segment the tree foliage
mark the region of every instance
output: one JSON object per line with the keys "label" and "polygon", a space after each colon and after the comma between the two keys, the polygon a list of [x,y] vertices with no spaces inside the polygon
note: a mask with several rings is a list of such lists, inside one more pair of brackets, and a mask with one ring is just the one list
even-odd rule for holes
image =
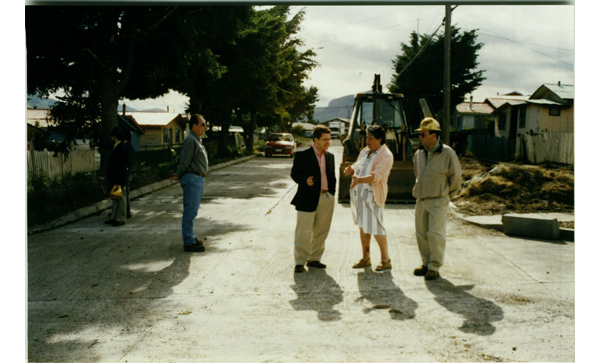
{"label": "tree foliage", "polygon": [[[433,113],[441,113],[443,106],[444,72],[444,36],[419,36],[416,32],[412,32],[409,44],[401,44],[402,53],[393,60],[395,73],[389,86],[391,92],[404,94],[406,101],[405,107],[409,123],[413,126],[419,123],[422,115],[419,110],[418,100],[423,97],[430,103]],[[483,70],[477,71],[478,61],[478,52],[484,44],[477,42],[476,30],[461,32],[457,27],[452,27],[451,50],[451,109],[463,101],[465,95],[472,92],[480,86],[485,79],[483,75]],[[421,50],[422,52],[413,62],[413,60]]]}

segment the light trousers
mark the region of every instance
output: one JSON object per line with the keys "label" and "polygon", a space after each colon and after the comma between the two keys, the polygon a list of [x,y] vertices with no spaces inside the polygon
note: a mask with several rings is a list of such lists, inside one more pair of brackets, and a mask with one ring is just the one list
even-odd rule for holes
{"label": "light trousers", "polygon": [[415,227],[418,246],[421,256],[423,266],[428,267],[428,269],[436,271],[443,265],[446,245],[446,228],[449,206],[449,196],[435,198],[430,198],[423,200],[417,200],[415,211]]}
{"label": "light trousers", "polygon": [[294,256],[296,265],[303,265],[308,261],[320,261],[324,252],[326,239],[330,229],[334,207],[334,195],[328,193],[321,193],[317,209],[313,212],[309,212],[297,211],[297,221],[295,233]]}

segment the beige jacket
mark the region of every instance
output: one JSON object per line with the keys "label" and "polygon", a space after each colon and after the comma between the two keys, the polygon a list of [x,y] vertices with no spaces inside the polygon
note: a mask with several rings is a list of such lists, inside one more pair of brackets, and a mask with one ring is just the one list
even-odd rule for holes
{"label": "beige jacket", "polygon": [[417,151],[413,157],[416,180],[413,190],[413,196],[418,199],[423,198],[431,198],[448,196],[451,193],[459,189],[461,185],[461,178],[462,172],[460,164],[455,152],[452,148],[440,142],[439,146],[432,152],[427,152],[422,148]]}
{"label": "beige jacket", "polygon": [[[371,174],[373,175],[374,179],[371,185],[375,202],[379,207],[384,207],[388,192],[388,187],[387,182],[393,165],[394,159],[393,155],[387,146],[384,144],[379,149],[372,162],[372,167]],[[365,146],[357,159],[359,161],[362,155],[369,152],[369,148]],[[354,163],[351,168],[354,169]]]}

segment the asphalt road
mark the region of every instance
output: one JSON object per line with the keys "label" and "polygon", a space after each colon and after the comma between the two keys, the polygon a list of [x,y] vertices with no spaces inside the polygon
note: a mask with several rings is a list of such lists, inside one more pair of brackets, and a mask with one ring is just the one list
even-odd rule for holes
{"label": "asphalt road", "polygon": [[[414,235],[414,205],[387,205],[385,215],[393,271],[377,273],[370,269],[351,269],[361,256],[358,228],[353,225],[348,204],[337,204],[323,262],[329,266],[325,270],[311,269],[305,274],[293,274],[293,241],[296,213],[290,203],[296,188],[289,175],[293,159],[281,157],[259,158],[209,173],[202,205],[196,221],[196,236],[205,238],[206,253],[196,254],[182,252],[180,226],[183,193],[177,184],[132,201],[132,217],[124,227],[105,226],[106,213],[28,237],[28,361],[93,362],[401,362],[430,361],[575,361],[574,264],[574,243],[512,238],[499,232],[482,229],[452,217],[448,226],[447,258],[439,280],[428,282],[411,274],[421,263]],[[331,148],[339,164],[342,155],[339,143]],[[375,265],[379,258],[379,250],[373,240],[372,259]]]}

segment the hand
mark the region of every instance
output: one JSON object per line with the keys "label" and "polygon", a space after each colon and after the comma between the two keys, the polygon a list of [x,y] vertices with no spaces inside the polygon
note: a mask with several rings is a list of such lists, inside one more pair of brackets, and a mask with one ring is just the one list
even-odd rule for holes
{"label": "hand", "polygon": [[179,181],[180,179],[176,176],[176,172],[175,174],[174,172],[170,178],[170,180]]}
{"label": "hand", "polygon": [[348,176],[354,174],[354,169],[350,166],[349,166],[345,168],[343,172],[344,174],[344,176]]}
{"label": "hand", "polygon": [[356,176],[352,176],[352,181],[350,187],[352,190],[358,183],[358,177]]}
{"label": "hand", "polygon": [[309,186],[313,186],[314,184],[313,180],[313,176],[310,176],[307,180],[307,185]]}

